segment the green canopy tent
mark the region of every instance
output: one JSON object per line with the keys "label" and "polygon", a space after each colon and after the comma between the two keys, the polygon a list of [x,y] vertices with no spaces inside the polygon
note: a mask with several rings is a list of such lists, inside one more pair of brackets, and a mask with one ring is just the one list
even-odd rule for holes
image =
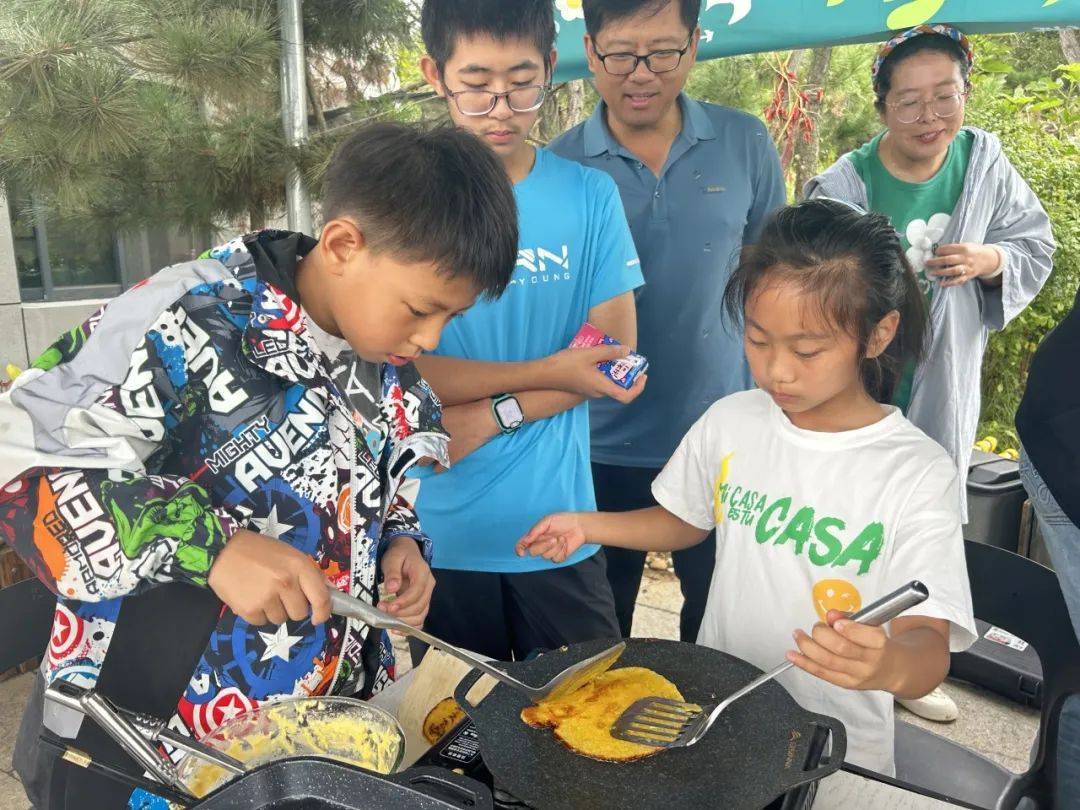
{"label": "green canopy tent", "polygon": [[[949,22],[969,33],[995,33],[1080,25],[1080,0],[886,0],[703,0],[700,22],[702,33],[698,59],[706,59],[757,52],[885,40],[890,32],[929,22]],[[582,38],[585,32],[581,0],[555,0],[559,56],[555,81],[564,81],[588,75]]]}

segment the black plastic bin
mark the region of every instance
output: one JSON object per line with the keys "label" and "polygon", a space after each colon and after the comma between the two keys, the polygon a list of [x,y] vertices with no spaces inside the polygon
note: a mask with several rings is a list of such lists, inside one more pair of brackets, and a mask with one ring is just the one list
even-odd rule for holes
{"label": "black plastic bin", "polygon": [[[1027,496],[1020,479],[1018,462],[975,449],[969,467],[967,481],[968,521],[963,530],[964,539],[995,546],[1028,557],[1030,542],[1024,542],[1023,529],[1030,531],[1031,518],[1024,519]],[[1041,704],[1042,681],[1041,665],[1034,649],[1019,641],[1013,646],[1009,645],[997,629],[977,620],[978,639],[967,652],[952,654],[950,676],[976,684],[1024,705],[1037,707]]]}
{"label": "black plastic bin", "polygon": [[1023,507],[1019,547],[1020,554],[1053,570],[1054,567],[1042,532],[1041,525],[1038,520],[1030,500],[1027,500]]}
{"label": "black plastic bin", "polygon": [[1018,552],[1022,511],[1026,496],[1020,479],[1018,462],[975,449],[967,475],[968,521],[963,532],[965,539],[990,545],[1014,552]]}

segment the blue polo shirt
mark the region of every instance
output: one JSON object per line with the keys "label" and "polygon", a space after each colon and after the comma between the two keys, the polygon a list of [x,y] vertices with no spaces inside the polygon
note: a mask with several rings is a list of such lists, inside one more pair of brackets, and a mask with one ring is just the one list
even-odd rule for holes
{"label": "blue polo shirt", "polygon": [[722,314],[722,295],[743,243],[755,241],[769,213],[786,202],[786,192],[778,155],[765,126],[756,117],[728,108],[680,97],[684,124],[658,177],[614,138],[605,121],[604,104],[599,104],[590,118],[553,141],[548,148],[559,155],[607,172],[618,186],[647,284],[637,294],[638,348],[650,360],[647,390],[627,408],[601,400],[590,404],[593,461],[617,466],[662,467],[686,432],[714,401],[753,386],[739,334],[729,328]]}
{"label": "blue polo shirt", "polygon": [[[497,302],[481,301],[445,328],[436,354],[486,361],[511,362],[543,358],[567,347],[593,307],[642,285],[640,266],[615,184],[609,176],[539,149],[530,175],[514,186],[519,218],[519,255],[509,288]],[[526,424],[512,435],[499,435],[440,475],[424,470],[417,505],[421,524],[433,542],[433,567],[473,571],[520,572],[557,567],[540,557],[516,557],[514,544],[539,518],[556,511],[592,511],[596,509],[590,462],[588,409],[584,403],[550,418]],[[598,546],[586,545],[564,563],[570,566],[596,553]]]}

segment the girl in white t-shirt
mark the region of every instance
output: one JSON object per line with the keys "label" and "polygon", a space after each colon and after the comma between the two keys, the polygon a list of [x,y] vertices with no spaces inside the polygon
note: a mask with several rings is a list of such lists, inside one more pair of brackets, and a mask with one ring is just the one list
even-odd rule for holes
{"label": "girl in white t-shirt", "polygon": [[[797,666],[779,680],[804,707],[842,719],[848,734],[847,761],[893,775],[893,697],[920,697],[939,685],[948,671],[950,652],[967,648],[975,635],[955,488],[960,485],[948,455],[888,403],[904,363],[920,356],[927,328],[926,303],[889,219],[821,198],[779,210],[766,227],[757,245],[745,247],[724,295],[729,311],[743,328],[745,352],[758,389],[727,396],[713,405],[691,429],[652,486],[657,507],[622,513],[561,513],[544,518],[518,543],[518,552],[563,561],[585,542],[642,550],[677,550],[697,544],[714,528],[717,535],[716,565],[698,643],[720,649],[768,670],[786,658]],[[845,616],[914,578],[928,585],[930,599],[881,629],[853,622]]]}

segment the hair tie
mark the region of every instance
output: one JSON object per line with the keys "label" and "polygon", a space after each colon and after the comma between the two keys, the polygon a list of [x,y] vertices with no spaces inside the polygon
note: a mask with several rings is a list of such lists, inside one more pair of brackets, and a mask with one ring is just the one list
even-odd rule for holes
{"label": "hair tie", "polygon": [[959,29],[947,24],[922,24],[901,33],[890,39],[881,46],[871,68],[871,75],[874,92],[878,91],[878,78],[881,66],[886,58],[902,43],[913,38],[924,35],[942,35],[952,40],[958,44],[965,56],[969,72],[974,64],[974,54],[968,38]]}

